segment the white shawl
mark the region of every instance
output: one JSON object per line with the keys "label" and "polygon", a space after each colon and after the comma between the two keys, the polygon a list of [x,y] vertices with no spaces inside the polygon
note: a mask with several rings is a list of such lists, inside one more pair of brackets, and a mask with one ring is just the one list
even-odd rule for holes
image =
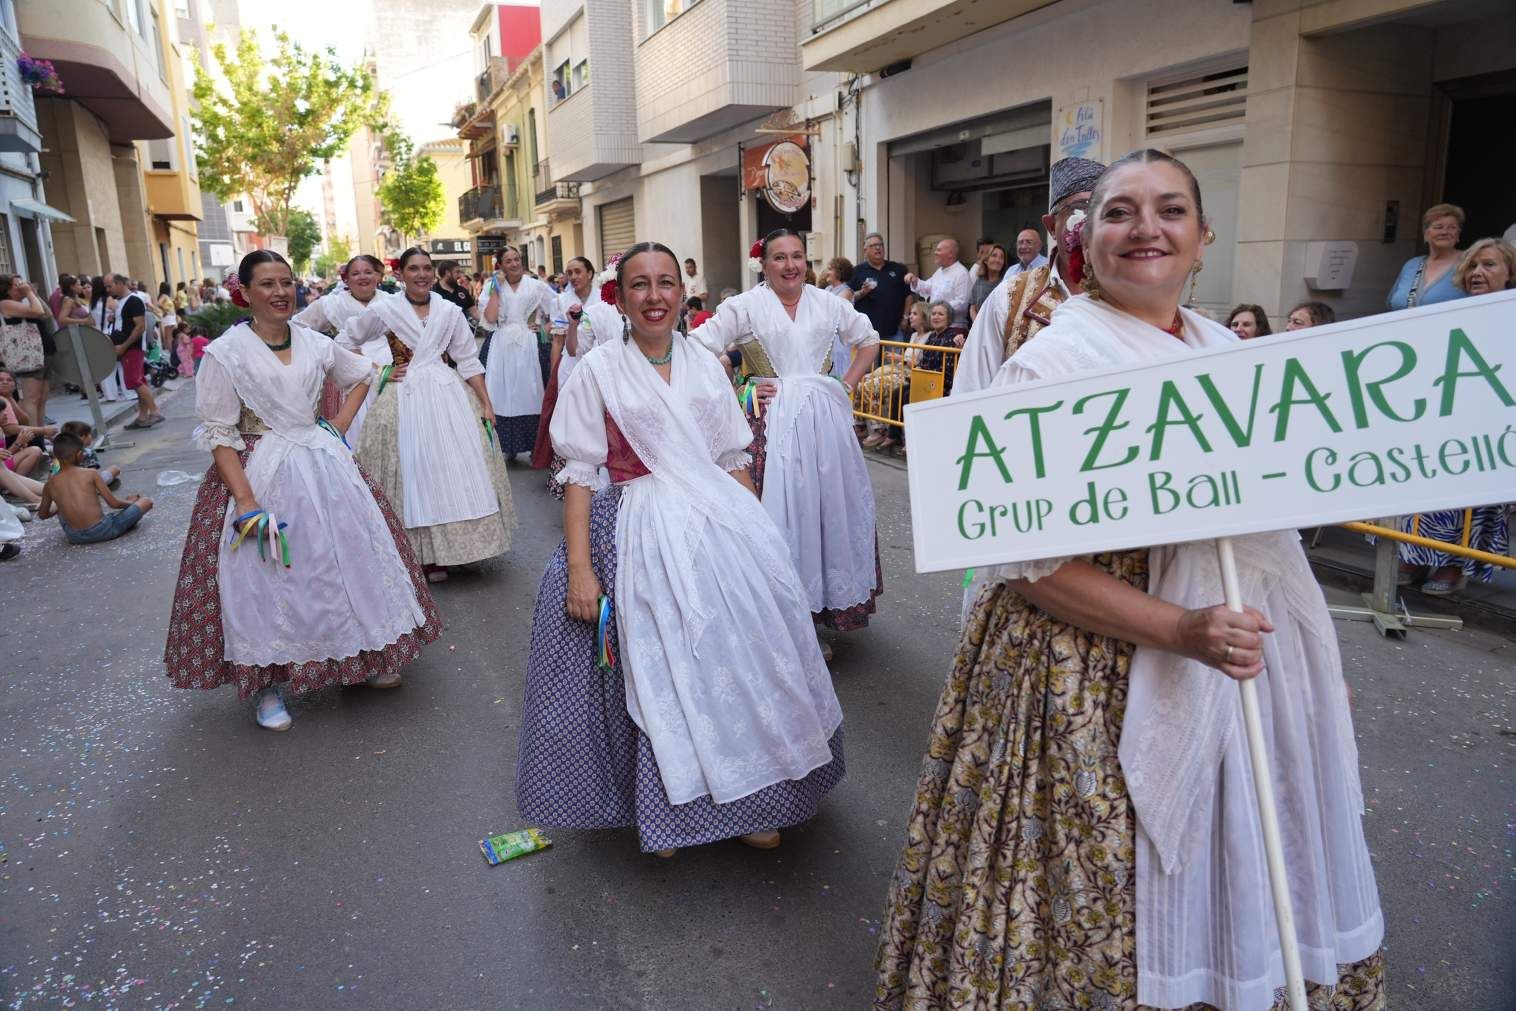
{"label": "white shawl", "polygon": [[[1268,1007],[1283,975],[1246,744],[1238,729],[1240,707],[1237,686],[1213,667],[1160,650],[1139,646],[1130,665],[1127,707],[1117,753],[1137,818],[1137,1000],[1148,1006],[1177,1007],[1204,1002],[1228,1011]],[[1265,671],[1259,682],[1304,967],[1312,982],[1334,983],[1337,965],[1372,955],[1383,935],[1378,899],[1359,819],[1363,809],[1356,754],[1334,628],[1294,530],[1233,538],[1243,600],[1268,614],[1277,631],[1265,637]],[[995,385],[1151,361],[1200,348],[1226,346],[1237,340],[1230,330],[1184,309],[1184,345],[1159,329],[1083,295],[1060,305],[1048,326],[1004,365]],[[1151,548],[1148,593],[1187,609],[1210,607],[1224,600],[1214,540]],[[1052,572],[1062,559],[1002,573],[1031,579]]]}
{"label": "white shawl", "polygon": [[[292,322],[297,322],[335,338],[339,337],[347,321],[362,314],[368,307],[353,296],[350,290],[344,286],[315,300],[293,318]],[[376,291],[371,299],[383,297],[383,292]]]}
{"label": "white shawl", "polygon": [[[461,310],[453,303],[432,292],[427,318],[423,323],[403,294],[376,296],[369,308],[414,353],[404,381],[398,384],[399,455],[403,477],[403,510],[405,526],[412,528],[483,518],[501,510],[486,465],[485,432],[461,380],[481,373],[471,331]],[[353,334],[375,329],[353,320],[346,329]],[[456,374],[441,359],[447,351],[458,365]],[[365,344],[389,345],[382,337],[374,337]]]}
{"label": "white shawl", "polygon": [[[697,567],[708,571],[732,558],[751,559],[751,567],[730,575],[732,595],[760,593],[789,601],[800,614],[805,598],[782,536],[752,494],[714,461],[706,429],[719,424],[719,418],[696,417],[686,393],[704,382],[716,390],[724,409],[739,414],[714,361],[679,337],[674,338],[673,383],[665,382],[634,343],[612,341],[596,347],[580,364],[595,381],[607,411],[651,476],[657,496],[652,530],[636,530],[643,543],[656,542],[671,591],[672,614],[659,615],[679,622],[691,649],[697,649],[715,616],[731,622],[731,600],[713,600],[698,593]],[[631,646],[623,649],[630,713],[652,741],[669,801],[678,805],[708,792],[716,803],[730,802],[783,778],[797,778],[831,759],[828,742],[843,718],[823,663],[808,671],[761,663],[750,670],[740,692],[691,690],[679,693],[674,714],[640,701],[671,698],[658,682],[669,678],[669,670],[643,670],[636,659],[643,651]],[[766,719],[775,721],[766,733],[723,734],[720,760],[703,768],[691,733],[709,736],[713,728],[741,727],[753,721],[753,700],[765,700]],[[630,600],[626,589],[631,567],[623,561],[617,575],[618,603]],[[622,626],[623,643],[658,633]],[[618,551],[622,550],[629,514],[625,503],[618,525]],[[694,659],[714,667],[723,663],[723,657],[695,655]],[[753,774],[766,769],[773,773],[754,786]],[[805,718],[779,719],[785,713],[804,714]]]}

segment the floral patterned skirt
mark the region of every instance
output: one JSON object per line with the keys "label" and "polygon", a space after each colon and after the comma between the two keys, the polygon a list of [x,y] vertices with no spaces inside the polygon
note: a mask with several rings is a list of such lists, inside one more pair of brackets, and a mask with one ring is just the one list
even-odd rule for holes
{"label": "floral patterned skirt", "polygon": [[[475,519],[405,529],[417,558],[424,565],[451,566],[468,564],[497,556],[510,548],[515,516],[508,475],[502,457],[487,451],[483,458],[500,507],[497,513]],[[398,393],[388,390],[369,406],[360,434],[356,455],[391,501],[404,502],[403,477],[400,464]],[[477,417],[478,401],[473,390],[468,389],[470,409]]]}
{"label": "floral patterned skirt", "polygon": [[[846,632],[862,629],[869,624],[870,617],[877,609],[877,599],[883,592],[882,568],[876,532],[875,544],[876,582],[868,600],[844,609],[827,609],[813,613],[814,621],[830,630]],[[759,498],[763,493],[766,464],[766,414],[754,415],[749,414],[748,419],[754,439],[748,448],[752,458],[750,470]]]}
{"label": "floral patterned skirt", "polygon": [[[1136,1009],[1135,817],[1117,758],[1133,646],[1113,638],[1083,632],[1037,609],[1003,583],[982,589],[963,631],[957,656],[937,708],[902,854],[891,883],[876,964],[876,1011]],[[1384,1007],[1384,961],[1379,955],[1340,969],[1336,986],[1309,986],[1312,1009],[1363,1011]],[[1101,555],[1094,562],[1133,587],[1146,587],[1146,551]]]}
{"label": "floral patterned skirt", "polygon": [[[271,685],[282,684],[295,695],[333,684],[358,684],[371,676],[391,673],[418,656],[423,645],[437,640],[443,623],[398,517],[375,481],[360,469],[383,514],[425,614],[425,623],[379,651],[364,651],[347,658],[314,659],[304,663],[254,666],[234,664],[225,659],[218,577],[220,540],[231,494],[213,463],[201,484],[191,518],[174,597],[164,659],[168,677],[176,688],[209,689],[232,683],[244,699]],[[259,437],[244,436],[247,448],[238,454],[244,466]]]}

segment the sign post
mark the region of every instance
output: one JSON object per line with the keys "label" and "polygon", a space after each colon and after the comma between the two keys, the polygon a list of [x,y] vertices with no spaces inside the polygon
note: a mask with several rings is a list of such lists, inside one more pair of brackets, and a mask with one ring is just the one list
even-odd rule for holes
{"label": "sign post", "polygon": [[[1241,610],[1231,536],[1303,528],[1370,517],[1516,501],[1516,290],[1355,320],[1122,367],[909,405],[904,410],[908,443],[935,450],[911,454],[909,472],[916,570],[939,571],[1215,539],[1228,608]],[[1304,1011],[1305,998],[1256,688],[1250,680],[1239,686],[1291,1006]]]}
{"label": "sign post", "polygon": [[[1277,811],[1255,680],[1238,681],[1242,716],[1252,772],[1278,933],[1286,979],[1286,989],[1291,1011],[1309,1011],[1305,990],[1292,905],[1284,861]],[[1244,611],[1231,538],[1222,536],[1215,541],[1226,606],[1238,614]]]}
{"label": "sign post", "polygon": [[49,378],[79,386],[86,396],[98,438],[95,448],[99,452],[133,446],[131,442],[120,443],[113,440],[107,428],[96,389],[97,375],[103,377],[115,369],[115,355],[109,338],[93,327],[87,327],[76,323],[65,327],[69,343],[60,347],[49,366]]}

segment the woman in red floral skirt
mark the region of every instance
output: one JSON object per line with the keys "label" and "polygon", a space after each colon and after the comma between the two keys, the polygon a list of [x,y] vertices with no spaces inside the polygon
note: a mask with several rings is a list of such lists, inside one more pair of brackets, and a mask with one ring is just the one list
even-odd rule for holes
{"label": "woman in red floral skirt", "polygon": [[[399,668],[439,635],[440,619],[400,523],[382,494],[359,468],[342,439],[373,378],[376,365],[315,331],[289,321],[295,306],[293,273],[282,256],[257,250],[243,259],[238,272],[240,294],[254,314],[209,345],[196,375],[197,442],[215,458],[197,497],[177,584],[165,656],[168,676],[177,687],[206,689],[234,683],[241,698],[256,696],[256,719],[265,729],[286,730],[291,724],[280,692],[302,693],[330,684],[398,685]],[[315,408],[325,379],[348,391],[340,411],[331,422],[319,422]]]}

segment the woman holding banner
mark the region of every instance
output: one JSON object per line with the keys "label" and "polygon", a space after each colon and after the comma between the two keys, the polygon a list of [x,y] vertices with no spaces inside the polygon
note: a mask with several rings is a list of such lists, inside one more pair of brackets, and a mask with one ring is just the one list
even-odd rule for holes
{"label": "woman holding banner", "polygon": [[[976,599],[936,715],[901,860],[893,880],[877,963],[877,1007],[1215,1007],[1227,1011],[1285,1006],[1274,993],[1284,982],[1247,747],[1237,726],[1238,694],[1228,679],[1258,678],[1277,794],[1299,944],[1313,1009],[1383,1008],[1382,917],[1363,833],[1356,751],[1334,629],[1294,531],[1234,538],[1244,599],[1257,606],[1238,613],[1225,608],[1216,551],[1208,542],[1002,566]],[[1141,150],[1109,166],[1095,186],[1088,221],[1074,220],[1063,238],[1086,292],[1058,307],[1050,324],[1001,367],[997,387],[1129,365],[1233,342],[1230,331],[1179,305],[1209,239],[1198,184],[1184,164],[1161,152]]]}

